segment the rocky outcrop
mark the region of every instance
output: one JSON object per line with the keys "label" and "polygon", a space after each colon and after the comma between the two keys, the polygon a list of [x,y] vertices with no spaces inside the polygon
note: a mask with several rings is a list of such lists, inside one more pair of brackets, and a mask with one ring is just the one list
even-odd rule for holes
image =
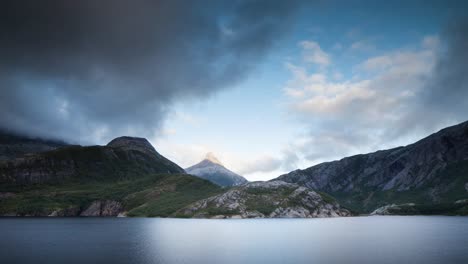
{"label": "rocky outcrop", "polygon": [[305,187],[281,181],[274,181],[270,182],[254,182],[233,188],[223,193],[197,202],[189,206],[178,211],[175,216],[202,218],[304,218],[327,217],[348,216],[352,215],[350,211],[341,207],[336,201],[329,197],[318,193]]}
{"label": "rocky outcrop", "polygon": [[464,215],[468,215],[468,199],[461,199],[463,200],[458,200],[452,203],[446,203],[434,205],[428,204],[417,204],[413,203],[395,204],[388,205],[378,208],[371,213],[371,215]]}
{"label": "rocky outcrop", "polygon": [[410,209],[416,205],[413,203],[407,203],[405,204],[399,204],[401,205],[394,204],[383,206],[378,208],[371,213],[371,215],[392,215],[399,214],[397,213],[403,209],[403,208]]}
{"label": "rocky outcrop", "polygon": [[231,171],[224,166],[212,153],[208,153],[205,159],[199,163],[190,167],[185,169],[186,173],[208,180],[220,186],[236,186],[244,184],[248,182],[245,178]]}
{"label": "rocky outcrop", "polygon": [[72,217],[79,216],[80,214],[81,209],[78,207],[72,207],[63,209],[57,210],[55,210],[46,216],[53,217]]}
{"label": "rocky outcrop", "polygon": [[115,201],[111,200],[105,200],[103,201],[95,201],[86,209],[82,212],[81,211],[80,216],[84,216],[88,217],[93,216],[117,216],[121,213],[123,208],[120,202]]}
{"label": "rocky outcrop", "polygon": [[112,141],[106,146],[90,146],[86,147],[78,146],[69,146],[12,160],[0,161],[0,183],[11,183],[24,185],[40,183],[62,182],[67,179],[72,178],[115,179],[127,178],[150,173],[184,173],[184,170],[174,163],[159,154],[146,139],[126,137],[122,137]]}
{"label": "rocky outcrop", "polygon": [[[411,199],[417,199],[434,203],[445,202],[452,202],[465,196],[466,182],[468,178],[468,122],[444,129],[417,142],[407,146],[344,158],[340,160],[322,163],[303,170],[297,170],[279,177],[277,179],[329,193],[339,198],[342,204],[360,209],[365,212],[370,211],[383,204],[389,204],[402,201],[415,202]],[[402,199],[406,193],[408,193],[408,199]],[[388,195],[377,195],[384,192]]]}

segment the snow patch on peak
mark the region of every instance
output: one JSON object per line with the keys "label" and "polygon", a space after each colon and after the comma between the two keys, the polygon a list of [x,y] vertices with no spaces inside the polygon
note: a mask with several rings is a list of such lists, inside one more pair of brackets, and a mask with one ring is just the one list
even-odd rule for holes
{"label": "snow patch on peak", "polygon": [[212,152],[210,152],[206,154],[205,159],[206,160],[210,161],[211,162],[216,164],[223,165],[215,156]]}

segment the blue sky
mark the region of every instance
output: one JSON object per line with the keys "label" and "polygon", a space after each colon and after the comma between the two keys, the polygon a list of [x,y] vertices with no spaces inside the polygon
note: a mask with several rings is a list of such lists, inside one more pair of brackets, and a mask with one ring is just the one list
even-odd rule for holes
{"label": "blue sky", "polygon": [[[462,10],[441,4],[425,5],[418,4],[401,6],[396,5],[362,4],[359,8],[341,3],[337,9],[337,3],[324,4],[301,10],[292,29],[273,49],[261,64],[242,82],[203,101],[177,104],[171,117],[164,123],[164,136],[153,140],[160,151],[186,168],[201,160],[207,152],[213,152],[228,167],[252,180],[266,180],[296,168],[304,168],[321,161],[343,157],[347,155],[410,143],[446,125],[464,120],[451,119],[384,141],[380,134],[385,133],[380,127],[370,127],[363,132],[379,134],[366,141],[347,146],[331,141],[329,147],[318,146],[319,154],[307,159],[307,152],[299,148],[315,147],[306,145],[312,143],[308,137],[328,132],[318,128],[327,115],[315,114],[314,110],[303,112],[290,109],[292,104],[299,104],[299,100],[292,99],[285,90],[295,77],[287,67],[298,67],[307,71],[307,75],[320,74],[327,77],[327,82],[339,84],[377,79],[375,72],[364,70],[362,64],[370,59],[385,56],[394,57],[405,56],[434,63],[430,53],[436,53],[440,32],[449,19]],[[315,56],[316,50],[308,50],[300,44],[305,41],[315,44],[327,59],[320,63],[320,57],[307,61],[307,56]],[[396,66],[418,67],[402,59],[394,58]],[[429,68],[414,71],[414,79],[420,78],[416,74],[426,74]],[[298,157],[285,164],[287,151]],[[400,87],[401,90],[410,91],[418,87]],[[343,129],[349,123],[343,122],[336,129]],[[410,80],[401,84],[402,86],[417,82]],[[406,109],[395,114],[404,115]],[[422,56],[421,52],[429,53]]]}

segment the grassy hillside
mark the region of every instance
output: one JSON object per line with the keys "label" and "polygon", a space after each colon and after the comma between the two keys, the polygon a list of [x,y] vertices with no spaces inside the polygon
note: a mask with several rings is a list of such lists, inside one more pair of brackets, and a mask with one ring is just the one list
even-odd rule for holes
{"label": "grassy hillside", "polygon": [[47,159],[53,160],[57,165],[62,161],[73,161],[77,178],[85,180],[94,179],[122,179],[129,178],[143,174],[148,174],[149,172],[162,173],[176,173],[182,171],[176,164],[172,163],[167,164],[162,162],[154,155],[148,155],[140,151],[128,150],[103,146],[70,146],[72,147],[61,148],[56,150],[43,153],[42,155]]}
{"label": "grassy hillside", "polygon": [[15,213],[19,215],[47,215],[56,210],[75,208],[83,210],[96,200],[114,200],[122,203],[129,216],[159,216],[164,217],[170,215],[179,209],[195,201],[211,196],[220,192],[221,188],[205,180],[193,176],[182,174],[153,174],[136,178],[113,181],[69,181],[59,184],[39,184],[26,186],[0,185],[4,197],[0,201],[0,215]]}
{"label": "grassy hillside", "polygon": [[100,181],[107,180],[121,181],[140,177],[141,175],[154,174],[171,174],[184,173],[183,169],[176,164],[168,160],[154,151],[154,153],[123,147],[101,146],[69,146],[53,150],[28,156],[20,159],[15,159],[0,161],[0,184],[25,185],[43,183],[59,183],[71,181],[80,181],[84,183],[94,180]]}

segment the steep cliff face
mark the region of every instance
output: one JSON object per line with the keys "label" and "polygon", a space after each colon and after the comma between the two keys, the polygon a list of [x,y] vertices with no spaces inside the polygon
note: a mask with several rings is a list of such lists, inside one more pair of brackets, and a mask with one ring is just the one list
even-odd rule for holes
{"label": "steep cliff face", "polygon": [[350,216],[351,212],[347,209],[341,208],[339,204],[330,197],[316,192],[305,187],[280,181],[274,181],[270,182],[254,182],[233,188],[221,194],[194,203],[178,211],[175,216],[187,217],[208,218],[305,218],[325,217]]}
{"label": "steep cliff face", "polygon": [[162,156],[153,148],[149,142],[144,139],[138,138],[123,137],[112,140],[107,146],[69,146],[10,160],[0,161],[0,183],[22,184],[24,185],[38,183],[63,182],[64,180],[74,178],[79,180],[88,179],[104,180],[107,179],[121,179],[151,173],[182,173],[185,171],[177,165]]}
{"label": "steep cliff face", "polygon": [[245,178],[233,172],[228,169],[216,158],[212,155],[214,154],[208,153],[205,159],[199,163],[190,167],[185,169],[187,173],[210,181],[218,185],[223,186],[236,186],[244,184],[248,182]]}
{"label": "steep cliff face", "polygon": [[369,212],[380,206],[393,203],[406,203],[410,202],[423,203],[430,203],[451,202],[468,196],[468,192],[465,187],[468,182],[468,121],[458,125],[444,129],[413,144],[403,147],[350,157],[337,161],[322,163],[304,170],[297,170],[279,177],[277,179],[297,184],[332,194],[343,204],[364,212]]}
{"label": "steep cliff face", "polygon": [[99,201],[94,201],[87,209],[80,213],[80,216],[116,216],[120,213],[121,213],[123,208],[121,203],[116,201],[110,200],[103,200],[105,201],[97,200]]}

